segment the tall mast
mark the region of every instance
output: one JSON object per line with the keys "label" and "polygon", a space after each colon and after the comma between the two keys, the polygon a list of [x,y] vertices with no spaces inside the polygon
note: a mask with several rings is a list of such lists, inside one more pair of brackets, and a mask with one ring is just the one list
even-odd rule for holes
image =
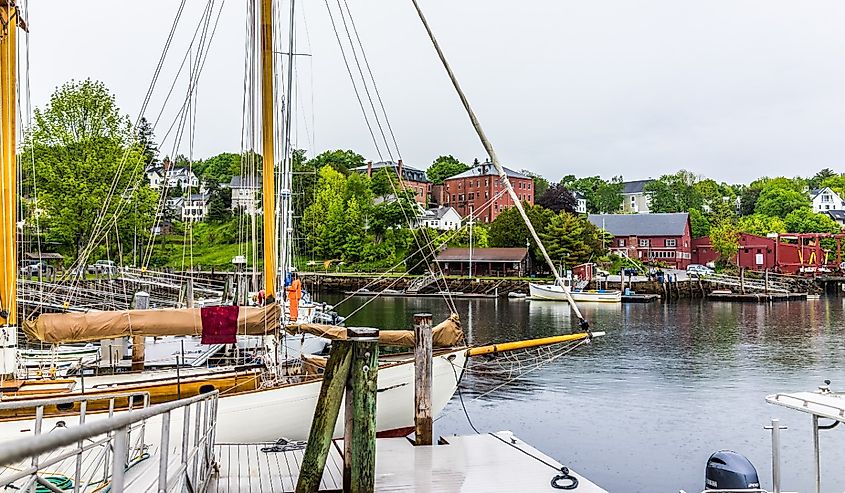
{"label": "tall mast", "polygon": [[290,0],[289,43],[287,57],[288,63],[287,82],[285,104],[284,161],[281,192],[282,202],[281,207],[283,231],[281,233],[282,240],[281,251],[281,266],[285,278],[291,269],[292,260],[292,170],[291,130],[293,87],[293,72],[295,36],[295,0]]}
{"label": "tall mast", "polygon": [[0,0],[0,22],[2,26],[0,34],[0,119],[2,123],[0,143],[0,200],[2,207],[0,214],[0,227],[2,231],[0,242],[0,320],[4,326],[16,326],[17,319],[17,208],[16,121],[16,48],[17,8],[12,0]]}
{"label": "tall mast", "polygon": [[263,161],[262,165],[263,183],[263,229],[264,285],[266,297],[268,303],[276,298],[277,257],[276,252],[275,211],[275,169],[274,146],[274,119],[273,66],[273,34],[272,30],[273,18],[273,0],[261,0],[261,42],[262,64],[262,145]]}

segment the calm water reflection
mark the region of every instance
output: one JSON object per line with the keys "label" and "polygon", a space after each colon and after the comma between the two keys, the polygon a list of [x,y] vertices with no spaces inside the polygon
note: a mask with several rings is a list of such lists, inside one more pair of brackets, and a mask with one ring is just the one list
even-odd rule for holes
{"label": "calm water reflection", "polygon": [[[690,302],[581,307],[596,329],[608,331],[607,336],[488,395],[481,395],[505,381],[503,377],[467,375],[462,386],[471,419],[482,432],[507,429],[613,492],[676,492],[681,488],[692,492],[702,490],[704,463],[711,452],[725,447],[747,455],[757,467],[764,487],[770,488],[770,435],[761,428],[774,416],[790,428],[782,434],[784,487],[788,490],[812,491],[812,447],[809,416],[764,403],[765,394],[815,389],[826,377],[833,381],[832,388],[845,391],[845,322],[842,298],[825,298],[821,300],[767,305]],[[470,340],[477,344],[550,335],[569,331],[574,319],[565,304],[506,300],[457,301]],[[431,311],[438,320],[449,312],[441,299],[376,299],[350,320],[350,325],[405,327],[415,311]],[[822,433],[823,491],[845,491],[845,432],[839,428]],[[436,425],[436,434],[471,433],[456,396]],[[355,298],[339,307],[340,313],[349,313],[365,300]]]}

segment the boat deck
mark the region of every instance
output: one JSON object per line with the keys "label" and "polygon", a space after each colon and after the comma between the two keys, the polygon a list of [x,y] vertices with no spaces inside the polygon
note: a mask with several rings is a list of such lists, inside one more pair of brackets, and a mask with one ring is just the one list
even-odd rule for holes
{"label": "boat deck", "polygon": [[[392,438],[378,439],[376,443],[376,471],[375,486],[377,491],[392,492],[426,491],[431,492],[519,492],[551,491],[550,482],[558,472],[537,459],[543,460],[559,469],[562,465],[515,437],[508,431],[491,434],[443,437],[439,445],[415,447],[407,438]],[[219,476],[210,482],[209,491],[222,493],[250,491],[272,493],[293,492],[295,488],[305,450],[265,453],[260,450],[267,444],[221,444],[216,447],[216,454],[219,465]],[[323,475],[320,491],[342,491],[342,441],[337,439],[331,449]],[[582,493],[604,493],[603,489],[576,473],[571,472],[579,481],[578,491]]]}

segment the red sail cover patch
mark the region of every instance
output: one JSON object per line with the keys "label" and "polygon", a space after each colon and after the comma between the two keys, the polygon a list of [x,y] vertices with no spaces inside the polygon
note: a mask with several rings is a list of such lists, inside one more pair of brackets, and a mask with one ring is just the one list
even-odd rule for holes
{"label": "red sail cover patch", "polygon": [[237,326],[239,310],[239,306],[213,306],[209,307],[204,307],[200,310],[202,325],[202,344],[232,344],[236,343]]}

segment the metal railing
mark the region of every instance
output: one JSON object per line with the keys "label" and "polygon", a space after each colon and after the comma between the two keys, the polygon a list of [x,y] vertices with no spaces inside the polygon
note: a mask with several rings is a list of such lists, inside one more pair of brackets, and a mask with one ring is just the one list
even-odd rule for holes
{"label": "metal railing", "polygon": [[[0,489],[13,488],[28,492],[35,484],[54,492],[62,493],[72,489],[74,493],[88,490],[91,486],[108,487],[111,492],[123,493],[126,483],[126,472],[144,460],[157,458],[158,474],[148,481],[157,483],[155,490],[163,492],[175,489],[196,492],[205,490],[216,463],[213,450],[217,421],[218,392],[214,391],[177,401],[149,406],[149,394],[145,392],[99,396],[80,396],[15,403],[1,403],[0,409],[36,408],[35,436],[3,443],[0,451]],[[45,407],[80,403],[79,424],[75,426],[55,426],[49,433],[42,433]],[[104,399],[109,401],[108,415],[86,423],[88,402]],[[171,413],[183,408],[181,436],[171,445]],[[114,414],[115,400],[128,398],[129,410]],[[132,409],[135,396],[143,396],[143,408]],[[156,423],[160,428],[160,435],[149,435],[149,428]],[[158,440],[156,449],[146,442]],[[181,454],[178,461],[171,460],[174,454]],[[56,480],[63,484],[57,488]]]}

